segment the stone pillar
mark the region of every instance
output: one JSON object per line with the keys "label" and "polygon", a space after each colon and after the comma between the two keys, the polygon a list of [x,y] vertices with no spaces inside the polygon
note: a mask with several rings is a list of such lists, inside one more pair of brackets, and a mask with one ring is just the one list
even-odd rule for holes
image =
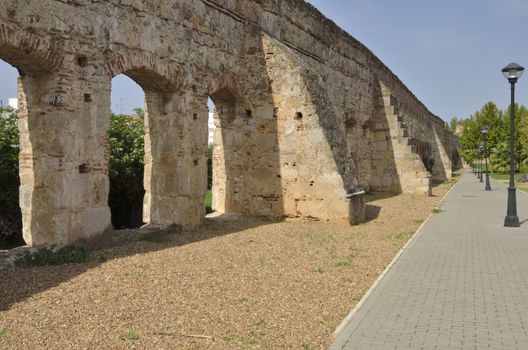
{"label": "stone pillar", "polygon": [[344,126],[339,121],[330,101],[322,80],[317,74],[302,67],[290,51],[274,39],[263,35],[263,42],[273,102],[271,113],[272,118],[276,119],[277,147],[279,152],[280,172],[279,178],[282,185],[282,200],[285,216],[313,218],[328,220],[356,222],[363,217],[364,209],[362,200],[351,202],[348,196],[358,189],[357,176],[347,148]]}
{"label": "stone pillar", "polygon": [[432,173],[433,179],[438,180],[450,180],[452,177],[452,163],[442,141],[443,135],[444,130],[437,131],[436,127],[432,127],[432,131],[434,135],[433,146],[433,156],[435,161]]}
{"label": "stone pillar", "polygon": [[23,218],[23,234],[27,245],[56,244],[67,244],[82,238],[88,238],[100,233],[110,226],[110,212],[107,203],[108,184],[106,158],[107,150],[106,132],[109,118],[109,86],[92,81],[87,81],[74,69],[70,71],[63,70],[58,73],[22,75],[19,85],[19,96],[20,100],[19,123],[21,148],[20,157],[20,202]]}
{"label": "stone pillar", "polygon": [[247,126],[249,117],[245,113],[243,106],[228,89],[224,89],[211,96],[216,108],[215,115],[215,129],[213,153],[213,209],[220,213],[242,213],[251,212],[249,197],[257,193],[249,193],[245,184],[249,169],[248,159],[250,152],[247,143],[248,133]]}
{"label": "stone pillar", "polygon": [[226,170],[224,146],[222,124],[219,117],[218,110],[215,110],[213,114],[215,126],[212,149],[212,164],[213,172],[212,195],[212,210],[219,213],[226,213]]}
{"label": "stone pillar", "polygon": [[206,102],[196,96],[146,90],[145,141],[145,174],[144,178],[145,194],[143,213],[143,220],[149,225],[157,227],[166,227],[172,224],[180,225],[185,228],[191,228],[201,223],[205,215],[204,199],[207,188],[207,144],[208,130],[207,121],[208,115]]}

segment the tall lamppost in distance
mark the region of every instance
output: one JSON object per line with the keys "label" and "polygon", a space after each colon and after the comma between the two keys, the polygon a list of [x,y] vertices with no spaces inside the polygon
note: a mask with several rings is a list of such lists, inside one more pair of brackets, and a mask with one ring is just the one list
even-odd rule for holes
{"label": "tall lamppost in distance", "polygon": [[510,118],[510,178],[508,192],[507,214],[505,218],[504,225],[506,227],[520,227],[519,219],[517,215],[516,200],[516,193],[514,173],[515,173],[515,156],[514,152],[515,132],[515,113],[514,109],[515,105],[515,84],[520,76],[523,74],[524,68],[516,63],[512,63],[502,69],[503,75],[507,78],[511,86],[511,95]]}
{"label": "tall lamppost in distance", "polygon": [[488,157],[489,153],[487,147],[487,134],[489,130],[489,126],[485,125],[480,130],[483,136],[484,144],[484,153],[485,163],[486,181],[485,190],[487,191],[491,191],[491,190],[488,167]]}
{"label": "tall lamppost in distance", "polygon": [[481,175],[480,168],[480,143],[476,150],[476,167],[477,179],[480,180]]}
{"label": "tall lamppost in distance", "polygon": [[480,169],[480,173],[479,182],[482,183],[483,183],[483,163],[482,158],[484,154],[485,150],[485,148],[484,143],[480,143],[479,147]]}

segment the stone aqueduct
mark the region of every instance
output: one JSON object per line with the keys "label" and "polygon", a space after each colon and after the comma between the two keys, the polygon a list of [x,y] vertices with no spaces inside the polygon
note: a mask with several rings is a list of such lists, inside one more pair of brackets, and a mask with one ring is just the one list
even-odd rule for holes
{"label": "stone aqueduct", "polygon": [[[204,195],[206,191],[208,96],[214,101],[218,111],[214,153],[214,200],[217,211],[273,216],[315,217],[325,220],[349,220],[352,224],[362,219],[365,205],[362,192],[366,187],[378,191],[398,191],[428,195],[432,178],[450,179],[457,138],[445,131],[443,121],[431,113],[375,55],[303,0],[0,0],[0,58],[15,66],[20,72],[19,88],[21,145],[20,162],[20,203],[23,215],[24,237],[28,245],[65,243],[96,236],[110,227],[108,164],[109,144],[106,135],[109,124],[111,79],[124,72],[144,89],[147,113],[145,119],[145,180],[144,221],[153,226],[179,225],[192,228],[204,219]],[[423,163],[433,167],[430,174]]]}

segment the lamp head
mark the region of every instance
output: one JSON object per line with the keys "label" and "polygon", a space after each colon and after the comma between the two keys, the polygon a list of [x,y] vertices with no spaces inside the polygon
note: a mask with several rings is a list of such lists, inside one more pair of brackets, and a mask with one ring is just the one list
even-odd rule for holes
{"label": "lamp head", "polygon": [[522,76],[524,69],[524,67],[523,67],[518,64],[514,63],[510,63],[510,64],[503,68],[502,72],[506,79],[507,79],[511,82],[516,82],[518,78]]}

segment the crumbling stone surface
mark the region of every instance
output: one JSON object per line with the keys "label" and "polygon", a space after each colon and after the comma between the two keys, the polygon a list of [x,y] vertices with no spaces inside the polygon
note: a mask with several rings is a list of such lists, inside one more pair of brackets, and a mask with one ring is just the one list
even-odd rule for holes
{"label": "crumbling stone surface", "polygon": [[[203,201],[207,183],[207,99],[211,96],[217,108],[214,155],[214,206],[219,212],[285,217],[311,217],[323,220],[346,220],[354,224],[364,217],[364,189],[428,194],[431,178],[447,179],[451,176],[452,160],[457,148],[456,140],[443,129],[443,121],[431,113],[374,54],[303,0],[159,0],[100,0],[0,0],[0,57],[18,68],[21,74],[19,85],[21,145],[20,167],[21,183],[20,197],[26,242],[30,245],[63,244],[95,237],[110,227],[110,211],[107,204],[109,143],[106,134],[109,126],[111,78],[123,72],[144,88],[146,105],[144,221],[154,228],[176,224],[188,229],[201,223],[205,214]],[[424,159],[434,165],[428,172]]]}

